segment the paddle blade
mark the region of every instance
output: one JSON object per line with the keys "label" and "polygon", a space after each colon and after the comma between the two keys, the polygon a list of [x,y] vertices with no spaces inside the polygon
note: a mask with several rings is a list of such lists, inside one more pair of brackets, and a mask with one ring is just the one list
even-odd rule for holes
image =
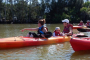
{"label": "paddle blade", "polygon": [[46,32],[45,35],[46,38],[48,38],[52,36],[52,32]]}

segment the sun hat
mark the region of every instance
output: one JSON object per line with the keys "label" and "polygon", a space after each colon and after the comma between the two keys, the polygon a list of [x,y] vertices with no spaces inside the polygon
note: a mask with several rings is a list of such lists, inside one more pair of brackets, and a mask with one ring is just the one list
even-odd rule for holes
{"label": "sun hat", "polygon": [[58,30],[59,29],[60,31],[60,27],[56,27],[55,30]]}
{"label": "sun hat", "polygon": [[79,22],[84,22],[82,20]]}
{"label": "sun hat", "polygon": [[61,21],[64,22],[69,23],[69,20],[68,19],[65,19]]}

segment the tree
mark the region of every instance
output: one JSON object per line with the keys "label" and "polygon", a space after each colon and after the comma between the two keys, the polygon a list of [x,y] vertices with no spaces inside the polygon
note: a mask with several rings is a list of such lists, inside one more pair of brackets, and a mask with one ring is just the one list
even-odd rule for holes
{"label": "tree", "polygon": [[90,19],[90,2],[88,1],[84,3],[82,8],[80,9],[81,13],[81,19],[83,19],[85,21],[89,19]]}

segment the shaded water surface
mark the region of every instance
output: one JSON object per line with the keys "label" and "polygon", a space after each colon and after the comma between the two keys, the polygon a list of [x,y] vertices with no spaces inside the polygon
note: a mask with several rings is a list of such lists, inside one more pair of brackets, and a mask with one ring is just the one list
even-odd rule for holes
{"label": "shaded water surface", "polygon": [[[75,53],[71,46],[69,42],[65,42],[63,43],[48,45],[38,46],[28,47],[20,48],[12,49],[4,50],[0,50],[0,60],[89,60],[90,58],[90,51],[86,51],[76,52]],[[24,28],[28,28],[31,27],[29,28],[33,27],[37,27],[37,24],[1,24],[0,27],[0,38],[15,36],[20,36],[24,35],[22,36],[28,35],[26,34],[30,31],[26,31],[22,32],[20,30]],[[55,27],[59,26],[61,29],[61,30],[63,29],[63,25],[61,24],[47,24],[47,26],[49,29],[49,31],[53,32],[55,28]],[[79,31],[75,30],[74,29],[74,33],[76,33]]]}

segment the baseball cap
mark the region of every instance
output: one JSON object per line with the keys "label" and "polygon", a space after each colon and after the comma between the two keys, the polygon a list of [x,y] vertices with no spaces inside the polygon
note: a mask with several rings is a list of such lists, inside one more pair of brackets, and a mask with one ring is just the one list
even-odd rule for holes
{"label": "baseball cap", "polygon": [[58,30],[59,29],[60,31],[60,27],[56,27],[55,30]]}
{"label": "baseball cap", "polygon": [[64,22],[69,23],[69,20],[68,19],[65,19],[61,21]]}

